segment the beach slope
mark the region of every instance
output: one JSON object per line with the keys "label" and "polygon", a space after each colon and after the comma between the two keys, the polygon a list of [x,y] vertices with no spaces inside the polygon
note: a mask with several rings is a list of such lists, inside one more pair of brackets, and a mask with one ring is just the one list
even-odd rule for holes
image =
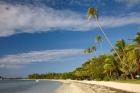
{"label": "beach slope", "polygon": [[71,80],[60,80],[61,83],[62,81],[62,86],[59,87],[56,91],[56,93],[140,93],[140,85],[138,84],[133,84],[123,83],[113,82],[97,81],[77,81],[73,80],[75,81]]}

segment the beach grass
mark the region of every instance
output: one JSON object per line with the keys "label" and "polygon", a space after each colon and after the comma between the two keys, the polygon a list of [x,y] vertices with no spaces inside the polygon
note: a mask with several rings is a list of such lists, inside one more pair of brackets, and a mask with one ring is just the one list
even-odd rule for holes
{"label": "beach grass", "polygon": [[139,84],[140,84],[140,79],[138,80],[117,80],[114,82],[126,83]]}

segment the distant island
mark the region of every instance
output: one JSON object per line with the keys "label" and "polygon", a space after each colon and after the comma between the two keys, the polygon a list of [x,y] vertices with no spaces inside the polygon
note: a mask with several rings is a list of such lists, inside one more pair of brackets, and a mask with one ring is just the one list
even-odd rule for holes
{"label": "distant island", "polygon": [[[116,51],[112,50],[111,51],[111,52],[107,54],[103,54],[103,52],[101,55],[94,57],[91,59],[87,61],[80,67],[75,69],[74,71],[65,73],[51,73],[41,74],[35,73],[28,76],[29,79],[64,79],[83,80],[107,80],[105,81],[112,80],[119,80],[136,79],[140,79],[140,32],[138,32],[135,37],[134,39],[129,39],[134,43],[129,44],[124,41],[126,40],[121,39],[117,41],[114,47]],[[92,53],[96,52],[96,46],[92,46],[89,48],[84,50],[85,54]],[[96,39],[96,43],[101,45],[102,47],[102,38],[101,36],[97,36]]]}
{"label": "distant island", "polygon": [[0,80],[3,80],[5,78],[1,76],[0,75]]}
{"label": "distant island", "polygon": [[19,77],[10,78],[6,77],[0,76],[0,80],[12,80],[19,79],[23,79],[25,78]]}

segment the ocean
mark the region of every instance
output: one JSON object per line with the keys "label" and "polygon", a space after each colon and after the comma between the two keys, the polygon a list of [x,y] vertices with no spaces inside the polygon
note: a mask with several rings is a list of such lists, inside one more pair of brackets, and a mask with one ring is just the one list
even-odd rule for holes
{"label": "ocean", "polygon": [[61,87],[61,83],[56,81],[53,81],[41,80],[38,82],[37,82],[34,80],[0,80],[0,93],[55,93],[55,91],[60,85]]}

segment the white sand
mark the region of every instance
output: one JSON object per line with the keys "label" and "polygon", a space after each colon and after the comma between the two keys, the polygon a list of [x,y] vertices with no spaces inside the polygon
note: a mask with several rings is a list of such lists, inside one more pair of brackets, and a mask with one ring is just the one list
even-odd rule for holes
{"label": "white sand", "polygon": [[126,91],[131,92],[133,92],[140,93],[140,84],[132,84],[124,83],[112,82],[106,81],[108,82],[104,81],[83,81],[67,80],[57,80],[64,83],[63,84],[63,85],[59,87],[56,91],[58,93],[119,93],[115,91],[113,91],[108,88],[102,87],[104,86],[117,89]]}
{"label": "white sand", "polygon": [[80,82],[88,84],[93,84],[105,86],[113,88],[127,91],[132,92],[140,93],[140,84],[136,84],[124,83],[113,82],[109,81],[111,82],[107,81],[109,82],[103,81],[77,81]]}
{"label": "white sand", "polygon": [[92,86],[87,84],[83,84],[75,81],[60,81],[63,82],[63,85],[59,87],[56,91],[56,93],[117,93],[117,92],[110,90],[104,87],[95,86],[95,85]]}

